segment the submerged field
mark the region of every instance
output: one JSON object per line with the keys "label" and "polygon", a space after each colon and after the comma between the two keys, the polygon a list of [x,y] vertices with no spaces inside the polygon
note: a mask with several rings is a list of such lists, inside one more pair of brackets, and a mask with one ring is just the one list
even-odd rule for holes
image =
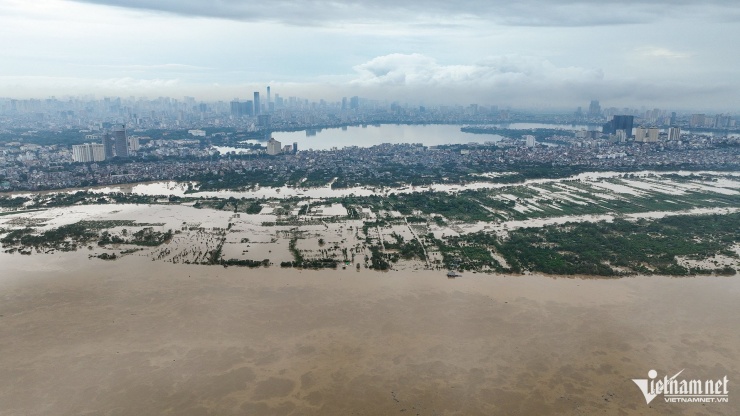
{"label": "submerged field", "polygon": [[588,173],[565,179],[544,179],[509,185],[484,183],[420,188],[381,188],[372,192],[322,191],[324,197],[311,197],[312,189],[293,189],[267,197],[269,190],[255,190],[262,198],[249,194],[187,195],[173,191],[171,195],[126,194],[105,190],[10,196],[0,198],[0,241],[5,252],[31,255],[83,249],[94,261],[115,260],[123,256],[143,256],[155,261],[226,266],[379,269],[447,269],[507,273],[582,274],[612,276],[635,274],[735,274],[740,267],[740,177],[734,173],[711,172],[689,173],[645,173]]}

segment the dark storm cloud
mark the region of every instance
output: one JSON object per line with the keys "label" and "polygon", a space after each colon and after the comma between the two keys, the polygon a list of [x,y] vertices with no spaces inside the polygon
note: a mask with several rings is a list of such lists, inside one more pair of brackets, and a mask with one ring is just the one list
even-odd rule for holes
{"label": "dark storm cloud", "polygon": [[83,2],[137,9],[152,10],[196,17],[209,17],[248,21],[276,21],[299,25],[320,25],[344,22],[405,21],[428,18],[434,19],[477,18],[505,25],[526,26],[587,26],[638,23],[648,22],[671,15],[704,15],[720,21],[740,19],[740,3],[735,0],[706,0],[702,2],[687,0],[465,0],[458,1],[440,0],[423,1],[393,0],[275,0],[269,1],[233,0],[72,0]]}

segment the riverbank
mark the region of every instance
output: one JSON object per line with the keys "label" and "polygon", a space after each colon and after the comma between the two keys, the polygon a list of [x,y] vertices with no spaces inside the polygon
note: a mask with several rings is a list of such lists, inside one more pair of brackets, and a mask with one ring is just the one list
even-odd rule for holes
{"label": "riverbank", "polygon": [[[655,401],[649,407],[630,378],[643,378],[651,368],[670,375],[684,368],[687,378],[737,378],[740,373],[740,339],[736,301],[740,291],[740,279],[721,277],[686,278],[638,277],[616,280],[551,278],[538,275],[514,277],[465,275],[457,280],[429,271],[376,272],[344,270],[329,273],[308,270],[220,268],[169,264],[130,257],[93,269],[82,252],[46,256],[44,263],[26,255],[3,258],[0,288],[5,295],[0,308],[0,367],[13,382],[0,386],[0,413],[9,415],[32,414],[282,414],[344,415],[359,412],[366,414],[575,414],[695,414],[696,406]],[[708,404],[700,409],[707,414],[732,414],[732,404]]]}

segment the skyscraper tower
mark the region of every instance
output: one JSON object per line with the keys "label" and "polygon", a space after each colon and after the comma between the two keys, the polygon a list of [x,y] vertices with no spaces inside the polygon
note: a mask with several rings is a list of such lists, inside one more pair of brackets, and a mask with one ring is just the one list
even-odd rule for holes
{"label": "skyscraper tower", "polygon": [[613,121],[615,130],[625,130],[627,137],[631,136],[633,132],[634,116],[626,115],[613,115]]}
{"label": "skyscraper tower", "polygon": [[680,140],[681,136],[681,131],[680,127],[670,127],[668,131],[668,140]]}
{"label": "skyscraper tower", "polygon": [[237,100],[239,99],[235,99],[230,102],[230,109],[231,115],[235,117],[239,117],[243,115],[241,111],[242,109],[240,104],[242,104]]}
{"label": "skyscraper tower", "polygon": [[597,117],[601,115],[601,108],[598,100],[593,100],[590,102],[589,109],[589,116],[592,117]]}
{"label": "skyscraper tower", "polygon": [[114,140],[108,132],[105,132],[102,137],[102,143],[104,147],[104,159],[107,160],[114,158]]}
{"label": "skyscraper tower", "polygon": [[272,101],[271,97],[271,93],[270,86],[267,86],[267,101],[266,108],[265,108],[267,113],[271,113],[275,111],[274,110],[275,105]]}
{"label": "skyscraper tower", "polygon": [[627,138],[631,136],[633,131],[634,116],[630,115],[615,115],[609,122],[605,123],[602,129],[602,134],[616,134],[617,130],[624,130]]}
{"label": "skyscraper tower", "polygon": [[267,144],[267,152],[269,155],[273,155],[273,156],[278,154],[282,152],[281,143],[273,138],[270,138]]}
{"label": "skyscraper tower", "polygon": [[255,91],[254,94],[254,100],[253,98],[254,104],[254,114],[255,116],[260,114],[261,113],[261,109],[260,102],[259,92]]}
{"label": "skyscraper tower", "polygon": [[116,126],[113,130],[113,134],[115,153],[116,157],[127,158],[128,156],[128,143],[126,135],[125,125],[121,124]]}

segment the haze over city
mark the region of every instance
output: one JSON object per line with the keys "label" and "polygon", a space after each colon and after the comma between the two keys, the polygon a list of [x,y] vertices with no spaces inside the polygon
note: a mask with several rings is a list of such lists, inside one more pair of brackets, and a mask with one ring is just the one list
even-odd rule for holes
{"label": "haze over city", "polygon": [[667,107],[676,110],[734,111],[740,83],[735,75],[740,67],[740,56],[730,53],[724,41],[740,37],[740,4],[731,1],[681,2],[658,0],[636,2],[534,1],[391,2],[387,1],[314,2],[178,1],[95,0],[87,1],[45,0],[36,1],[0,0],[0,54],[0,96],[10,98],[45,98],[71,95],[172,97],[193,96],[201,100],[228,100],[245,97],[268,84],[291,95],[335,100],[354,95],[423,105],[475,103],[526,108],[573,109],[595,98],[614,106]]}

